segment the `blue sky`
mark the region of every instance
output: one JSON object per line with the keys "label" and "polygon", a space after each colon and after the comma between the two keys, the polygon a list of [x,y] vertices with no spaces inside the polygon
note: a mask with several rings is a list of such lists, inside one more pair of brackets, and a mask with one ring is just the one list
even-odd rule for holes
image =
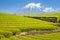
{"label": "blue sky", "polygon": [[[43,8],[42,9],[46,11],[47,10],[50,8],[55,10],[60,11],[60,0],[0,0],[0,12],[1,12],[14,13],[18,10],[26,6],[27,5],[29,5],[31,3],[36,4],[40,3],[42,5],[39,5]],[[23,10],[24,10],[24,9],[23,8]]]}

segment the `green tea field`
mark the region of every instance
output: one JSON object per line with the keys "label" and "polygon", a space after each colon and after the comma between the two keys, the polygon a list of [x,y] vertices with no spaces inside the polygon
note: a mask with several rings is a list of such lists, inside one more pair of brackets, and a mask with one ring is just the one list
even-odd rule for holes
{"label": "green tea field", "polygon": [[[20,14],[22,15],[18,14],[20,15],[12,14],[4,13],[0,13],[0,40],[60,40],[60,12],[55,12],[57,13],[45,14]],[[35,18],[34,19],[34,17],[35,17]],[[39,18],[38,19],[38,17],[39,17]],[[41,18],[41,19],[40,20],[40,18]],[[42,20],[42,18],[43,18],[43,19]],[[53,21],[54,21],[54,22],[53,23]]]}

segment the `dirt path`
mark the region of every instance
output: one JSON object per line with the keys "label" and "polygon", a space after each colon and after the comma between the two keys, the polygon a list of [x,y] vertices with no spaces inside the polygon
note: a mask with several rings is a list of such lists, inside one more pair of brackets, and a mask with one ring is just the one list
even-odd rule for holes
{"label": "dirt path", "polygon": [[60,27],[58,27],[57,32],[60,32]]}
{"label": "dirt path", "polygon": [[45,31],[40,30],[36,31],[36,30],[29,31],[27,32],[23,32],[17,35],[14,35],[17,37],[29,35],[41,34],[48,34],[53,33],[60,32],[60,28],[59,26],[57,30],[43,30]]}

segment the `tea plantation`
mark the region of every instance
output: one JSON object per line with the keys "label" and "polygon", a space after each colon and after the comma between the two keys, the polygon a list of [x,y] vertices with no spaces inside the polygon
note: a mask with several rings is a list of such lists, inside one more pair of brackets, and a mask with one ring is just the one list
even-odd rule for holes
{"label": "tea plantation", "polygon": [[58,22],[60,19],[60,13],[58,12],[59,13],[46,14],[38,14],[40,15],[36,14],[33,14],[29,15],[31,14],[20,15],[12,14],[4,13],[0,13],[0,40],[60,40],[59,36],[60,38],[60,32],[53,33],[47,34],[37,34],[31,35],[21,36],[17,38],[15,35],[17,35],[23,32],[26,32],[32,30],[37,30],[38,32],[38,30],[42,31],[47,30],[57,30],[59,26],[57,25],[60,25],[60,23],[56,22],[58,23],[49,22],[45,21],[32,18],[25,17],[25,16],[38,17],[57,17]]}

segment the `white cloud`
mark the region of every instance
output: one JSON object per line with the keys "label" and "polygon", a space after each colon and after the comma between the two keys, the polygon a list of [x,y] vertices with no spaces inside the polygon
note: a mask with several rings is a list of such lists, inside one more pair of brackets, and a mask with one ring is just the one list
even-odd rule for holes
{"label": "white cloud", "polygon": [[42,11],[45,12],[55,12],[56,10],[54,8],[50,7],[46,8]]}
{"label": "white cloud", "polygon": [[41,4],[39,3],[31,3],[27,4],[24,8],[28,8],[33,9],[31,8],[36,8],[40,9],[41,8]]}
{"label": "white cloud", "polygon": [[56,12],[59,10],[57,9],[52,8],[54,7],[49,7],[41,6],[41,3],[30,3],[26,5],[20,9],[19,13],[43,13],[44,12],[45,13]]}

